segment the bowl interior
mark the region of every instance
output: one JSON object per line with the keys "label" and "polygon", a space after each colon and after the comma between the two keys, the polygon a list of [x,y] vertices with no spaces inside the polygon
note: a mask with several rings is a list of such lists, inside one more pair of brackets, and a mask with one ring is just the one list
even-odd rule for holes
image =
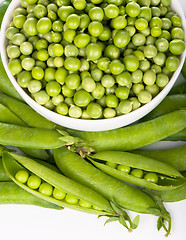
{"label": "bowl interior", "polygon": [[[168,84],[166,86],[159,94],[148,103],[144,105],[138,109],[125,115],[119,116],[113,118],[107,119],[99,119],[93,120],[77,119],[61,115],[49,110],[42,106],[38,104],[19,86],[15,78],[13,77],[8,68],[8,58],[6,52],[7,40],[5,36],[6,29],[7,29],[12,17],[13,12],[16,7],[20,6],[20,1],[12,1],[7,10],[4,16],[1,28],[0,41],[0,45],[2,61],[5,69],[10,80],[19,94],[25,101],[29,105],[36,111],[43,116],[48,119],[56,123],[65,127],[78,130],[91,131],[100,131],[109,130],[125,126],[130,124],[138,120],[147,114],[155,108],[165,97],[169,92],[173,86],[177,79],[182,68],[185,59],[186,49],[180,57],[180,64],[178,68],[174,73]],[[185,33],[185,40],[186,38],[186,23],[184,13],[180,4],[178,0],[172,0],[171,6],[174,11],[181,17],[183,24],[183,29]]]}

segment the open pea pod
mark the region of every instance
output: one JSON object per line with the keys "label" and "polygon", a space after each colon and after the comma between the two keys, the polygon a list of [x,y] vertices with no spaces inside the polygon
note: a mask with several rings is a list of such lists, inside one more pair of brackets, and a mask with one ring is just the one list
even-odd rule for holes
{"label": "open pea pod", "polygon": [[1,157],[0,160],[0,182],[7,182],[11,181],[11,179],[6,172],[3,166],[2,159]]}
{"label": "open pea pod", "polygon": [[124,181],[147,188],[157,190],[167,190],[176,188],[180,186],[186,182],[186,179],[174,168],[168,164],[161,162],[151,158],[146,157],[136,154],[126,152],[114,151],[102,151],[88,157],[88,158],[95,166],[104,172],[112,176]]}
{"label": "open pea pod", "polygon": [[[102,215],[103,214],[113,214],[114,212],[110,204],[106,199],[96,192],[80,184],[45,166],[33,160],[26,157],[15,154],[5,152],[3,155],[3,161],[4,167],[10,178],[18,185],[27,191],[36,196],[59,206],[66,207],[76,210],[91,213]],[[35,189],[31,188],[31,182],[28,187],[29,177],[31,176],[36,176],[37,179],[41,179],[40,185]],[[25,183],[21,182],[16,175],[19,171],[20,174],[21,169],[28,173],[28,178]],[[48,194],[46,189],[44,193],[41,189],[41,186],[44,182],[53,191]],[[61,193],[62,199],[58,198]]]}

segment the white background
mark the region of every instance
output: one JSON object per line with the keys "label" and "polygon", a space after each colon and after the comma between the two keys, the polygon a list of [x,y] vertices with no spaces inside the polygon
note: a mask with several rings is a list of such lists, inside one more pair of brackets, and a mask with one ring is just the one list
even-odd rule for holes
{"label": "white background", "polygon": [[[33,206],[7,205],[0,205],[0,240],[26,240],[40,239],[51,240],[49,239],[88,240],[98,239],[107,240],[119,239],[132,240],[163,240],[165,239],[163,230],[158,232],[156,228],[157,217],[146,215],[140,215],[141,220],[138,229],[133,231],[132,233],[128,233],[126,229],[117,222],[110,223],[104,226],[104,222],[106,218],[97,219],[97,216],[84,213],[68,209],[60,211],[41,208]],[[172,233],[168,238],[168,240],[186,240],[186,200],[175,203],[171,203],[165,204],[172,217]],[[180,0],[180,1],[186,15],[186,0]],[[130,215],[133,219],[137,214],[130,212]],[[173,142],[172,147],[177,146]],[[160,146],[156,144],[155,147]],[[166,142],[166,147],[168,146]]]}

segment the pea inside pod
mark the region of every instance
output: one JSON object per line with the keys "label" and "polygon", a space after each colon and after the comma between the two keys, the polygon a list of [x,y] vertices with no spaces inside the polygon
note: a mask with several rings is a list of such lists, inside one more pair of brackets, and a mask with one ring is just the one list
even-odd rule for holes
{"label": "pea inside pod", "polygon": [[112,176],[124,181],[137,185],[147,188],[157,190],[165,190],[177,188],[186,182],[185,178],[173,167],[166,163],[160,162],[154,159],[146,157],[136,154],[126,152],[114,151],[102,151],[104,152],[99,152],[93,155],[88,157],[94,165],[104,172]]}

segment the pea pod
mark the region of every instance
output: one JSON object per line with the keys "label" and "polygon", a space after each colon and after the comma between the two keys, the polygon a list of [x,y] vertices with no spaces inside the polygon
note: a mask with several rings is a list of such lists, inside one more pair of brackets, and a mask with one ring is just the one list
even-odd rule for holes
{"label": "pea pod", "polygon": [[141,119],[142,123],[143,121],[147,121],[158,117],[165,114],[178,110],[182,108],[186,108],[186,94],[178,94],[176,95],[170,95],[165,98],[157,107],[143,118]]}
{"label": "pea pod", "polygon": [[158,161],[154,159],[143,156],[136,154],[126,152],[116,151],[103,151],[89,156],[88,159],[98,168],[104,172],[118,179],[140,186],[151,189],[158,190],[166,190],[176,188],[185,183],[186,181],[180,173],[174,168],[168,164]]}
{"label": "pea pod", "polygon": [[[90,188],[84,186],[64,176],[60,173],[33,160],[22,156],[10,153],[5,152],[3,155],[3,162],[5,169],[12,180],[21,187],[27,191],[40,198],[55,204],[63,207],[67,207],[72,209],[94,214],[105,215],[116,218],[120,220],[120,217],[114,210],[110,204],[104,197],[95,191]],[[41,183],[36,187],[32,187],[30,178],[34,176],[41,180]],[[48,185],[46,186],[50,186],[51,190],[50,194],[46,193],[46,191],[40,190],[43,183]],[[27,177],[26,181],[22,182],[23,178],[17,175],[22,171],[26,171]],[[57,191],[63,194],[62,198],[57,197],[56,191]],[[124,213],[121,209],[120,213]]]}
{"label": "pea pod", "polygon": [[64,147],[53,151],[55,160],[58,167],[66,176],[97,191],[110,201],[114,201],[117,205],[123,208],[131,210],[137,212],[149,214],[154,214],[159,216],[165,219],[170,223],[170,217],[168,213],[164,210],[160,209],[156,202],[146,194],[140,190],[135,188],[108,175],[96,168],[91,164],[77,154],[67,150],[68,149]]}
{"label": "pea pod", "polygon": [[0,182],[7,182],[11,181],[10,177],[8,175],[5,170],[3,166],[2,159],[1,157],[0,159]]}
{"label": "pea pod", "polygon": [[171,165],[176,169],[181,172],[182,171],[186,171],[186,145],[185,145],[170,149],[158,150],[136,150],[132,152],[134,153],[151,158],[167,163]]}
{"label": "pea pod", "polygon": [[164,141],[186,141],[186,128],[181,131],[175,134],[169,136],[164,139]]}
{"label": "pea pod", "polygon": [[58,131],[52,130],[47,129],[37,128],[24,127],[12,124],[9,124],[0,122],[0,144],[11,146],[22,147],[32,148],[41,149],[51,149],[60,147],[64,145],[65,143],[64,141],[60,139],[62,136]]}
{"label": "pea pod", "polygon": [[29,193],[15,184],[14,182],[0,182],[0,204],[22,204],[33,205],[46,208],[50,208],[58,210],[59,210],[63,209],[61,207],[57,205],[41,199]]}
{"label": "pea pod", "polygon": [[180,84],[176,86],[173,87],[169,93],[169,95],[182,94],[186,94],[186,83],[181,83],[183,84]]}
{"label": "pea pod", "polygon": [[85,132],[72,130],[68,130],[69,133],[75,136],[82,138],[85,142],[85,148],[87,146],[97,152],[107,150],[112,150],[125,151],[137,149],[159,141],[179,132],[185,128],[186,128],[186,110],[180,110],[163,115],[152,120],[134,125],[129,126],[113,130],[106,131],[100,132]]}

